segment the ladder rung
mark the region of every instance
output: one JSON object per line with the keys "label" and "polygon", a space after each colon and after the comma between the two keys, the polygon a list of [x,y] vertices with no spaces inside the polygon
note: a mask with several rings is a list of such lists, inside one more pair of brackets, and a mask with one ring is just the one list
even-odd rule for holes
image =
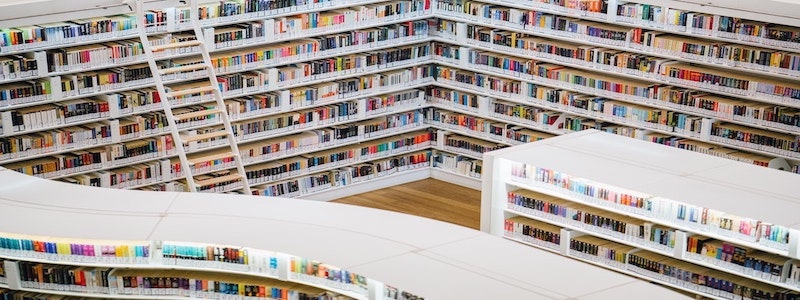
{"label": "ladder rung", "polygon": [[166,68],[164,69],[160,69],[159,72],[162,75],[178,73],[189,71],[201,70],[206,68],[206,64],[202,63],[198,63],[196,64],[192,64],[175,67]]}
{"label": "ladder rung", "polygon": [[167,92],[167,97],[174,97],[193,94],[198,94],[206,92],[213,92],[216,88],[212,86],[206,86],[204,87],[199,87],[180,90],[175,91]]}
{"label": "ladder rung", "polygon": [[177,115],[173,116],[177,119],[181,120],[194,118],[214,114],[220,113],[223,112],[219,109],[213,108],[215,109],[209,109],[190,112]]}
{"label": "ladder rung", "polygon": [[182,137],[184,143],[186,143],[200,140],[213,138],[226,136],[230,133],[224,130],[220,130],[218,131],[212,132]]}
{"label": "ladder rung", "polygon": [[206,186],[219,183],[233,181],[239,181],[243,179],[243,177],[237,174],[228,174],[230,175],[225,175],[223,176],[199,180],[195,182],[197,186]]}
{"label": "ladder rung", "polygon": [[151,48],[153,52],[161,51],[162,50],[178,48],[185,47],[189,47],[201,45],[201,42],[198,40],[189,40],[191,41],[186,41],[180,42],[161,45],[155,45]]}
{"label": "ladder rung", "polygon": [[206,156],[189,159],[188,158],[188,162],[192,165],[203,162],[211,161],[219,159],[227,158],[235,156],[233,152],[224,152],[222,153],[216,153],[209,155]]}

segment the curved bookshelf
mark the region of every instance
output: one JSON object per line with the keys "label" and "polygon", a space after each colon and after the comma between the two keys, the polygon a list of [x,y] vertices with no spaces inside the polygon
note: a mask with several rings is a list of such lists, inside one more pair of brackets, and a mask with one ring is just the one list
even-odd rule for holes
{"label": "curved bookshelf", "polygon": [[[574,268],[588,268],[580,273],[529,274],[525,271],[539,260],[553,262],[553,257],[544,256],[522,264],[515,264],[495,255],[496,251],[529,252],[529,248],[476,231],[436,221],[384,211],[324,202],[253,196],[229,195],[210,195],[201,193],[145,192],[86,187],[40,179],[1,169],[0,178],[9,184],[0,187],[0,206],[3,212],[2,232],[22,232],[2,235],[0,257],[4,266],[1,278],[10,279],[1,288],[39,293],[81,297],[126,298],[148,299],[161,298],[209,297],[213,294],[171,289],[147,293],[127,287],[115,294],[77,292],[78,288],[49,284],[21,284],[20,266],[40,266],[58,271],[72,268],[109,270],[110,274],[162,273],[167,274],[203,274],[235,278],[249,276],[308,286],[352,299],[413,299],[413,294],[422,295],[417,299],[480,299],[487,288],[497,289],[499,295],[514,298],[542,298],[541,279],[567,286],[577,277],[605,279],[579,291],[564,290],[557,292],[580,299],[584,295],[606,290],[608,286],[635,284],[636,280],[587,265],[573,265],[569,259],[555,260]],[[352,272],[281,253],[296,253],[306,257],[315,257],[344,266]],[[673,291],[654,287],[647,292],[676,298]],[[34,222],[19,222],[20,218],[28,220],[32,217],[46,220],[55,226]],[[380,283],[387,279],[399,282],[403,290]],[[479,240],[488,248],[458,245],[465,242],[471,244]],[[473,262],[461,260],[463,254],[482,258]],[[464,280],[476,282],[468,287],[461,285]],[[516,276],[513,285],[507,282],[509,275]],[[327,273],[327,279],[309,274],[320,274]],[[31,188],[41,192],[32,198]],[[86,236],[73,239],[58,236]],[[256,249],[275,249],[275,253]],[[455,247],[458,251],[441,249]]]}

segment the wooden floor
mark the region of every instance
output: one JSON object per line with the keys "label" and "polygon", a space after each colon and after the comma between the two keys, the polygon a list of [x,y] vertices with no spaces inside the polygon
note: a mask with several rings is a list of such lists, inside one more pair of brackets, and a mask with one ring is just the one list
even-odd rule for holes
{"label": "wooden floor", "polygon": [[475,190],[433,179],[423,180],[348,197],[335,200],[331,202],[357,205],[410,214],[435,219],[475,229],[479,229],[480,211],[480,191]]}

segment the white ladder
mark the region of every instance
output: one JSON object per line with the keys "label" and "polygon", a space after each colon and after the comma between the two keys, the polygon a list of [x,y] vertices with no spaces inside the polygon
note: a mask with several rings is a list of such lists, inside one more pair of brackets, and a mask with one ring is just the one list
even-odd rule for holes
{"label": "white ladder", "polygon": [[[204,44],[204,35],[199,21],[198,0],[190,0],[190,13],[193,36],[194,40],[177,41],[173,40],[163,45],[152,45],[146,33],[145,22],[144,0],[136,0],[135,8],[139,35],[161,100],[162,105],[180,161],[181,176],[185,178],[189,192],[207,189],[208,187],[227,184],[235,186],[240,184],[246,194],[251,194],[242,159],[240,154],[221,92],[218,86],[216,73],[211,62],[211,58]],[[207,120],[216,118],[222,121],[223,129],[194,135],[177,127],[178,121]],[[196,72],[205,71],[207,81],[181,89],[168,88],[167,84],[174,86],[179,83],[165,83],[165,76],[171,76],[185,72]],[[175,113],[171,101],[181,97],[199,95],[201,100],[191,104],[208,104],[212,101],[206,97],[211,96],[216,106],[195,111]],[[227,149],[210,151],[206,150],[191,154],[191,159],[187,153],[187,145],[193,142],[224,137],[227,141]],[[170,55],[155,56],[154,52],[182,50],[193,50],[191,57],[196,57],[199,62],[176,66],[171,63]],[[203,170],[198,173],[194,164],[223,159],[230,160],[232,157],[235,167],[224,163],[220,169]],[[158,62],[166,62],[166,67],[160,68]],[[218,121],[206,126],[219,126]]]}

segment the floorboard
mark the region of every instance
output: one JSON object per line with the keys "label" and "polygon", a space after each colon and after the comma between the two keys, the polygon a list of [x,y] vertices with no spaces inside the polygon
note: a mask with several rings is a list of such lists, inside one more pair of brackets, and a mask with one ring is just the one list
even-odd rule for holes
{"label": "floorboard", "polygon": [[433,179],[423,180],[334,200],[332,202],[356,205],[410,214],[451,223],[479,230],[480,216],[480,191],[475,190]]}

